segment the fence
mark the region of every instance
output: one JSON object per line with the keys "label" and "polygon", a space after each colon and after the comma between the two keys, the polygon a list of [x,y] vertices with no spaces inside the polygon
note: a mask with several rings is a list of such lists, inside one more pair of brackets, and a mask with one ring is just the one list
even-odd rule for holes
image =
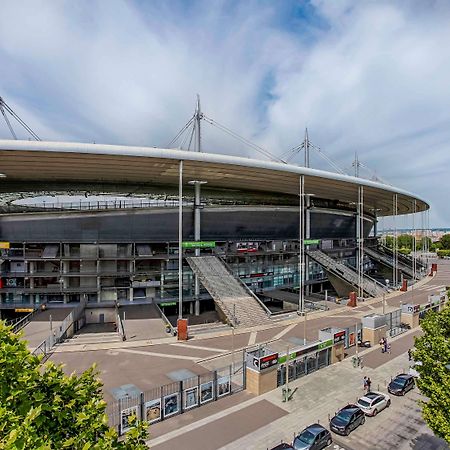
{"label": "fence", "polygon": [[67,338],[72,336],[84,325],[85,319],[84,312],[86,303],[85,299],[74,309],[70,313],[63,321],[60,326],[54,329],[53,334],[51,334],[40,344],[36,347],[32,353],[35,355],[42,355],[47,357],[55,345],[63,341]]}
{"label": "fence", "polygon": [[155,423],[204,405],[245,389],[245,368],[234,373],[231,365],[223,368],[157,387],[145,392],[134,395],[130,395],[108,404],[107,409],[110,425],[116,429],[121,436],[129,429],[129,419],[133,414],[140,420],[145,420],[150,424]]}

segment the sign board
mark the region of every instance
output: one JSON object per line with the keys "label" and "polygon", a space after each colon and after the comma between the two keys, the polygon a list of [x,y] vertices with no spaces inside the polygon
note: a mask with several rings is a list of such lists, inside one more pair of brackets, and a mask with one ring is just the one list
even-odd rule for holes
{"label": "sign board", "polygon": [[[301,356],[311,353],[315,351],[321,350],[325,348],[331,347],[333,345],[333,341],[334,340],[330,339],[329,340],[321,342],[315,344],[298,350],[289,354],[289,360],[294,360]],[[287,358],[285,354],[277,359],[279,364],[285,363]]]}
{"label": "sign board", "polygon": [[182,248],[192,249],[193,248],[212,248],[216,247],[216,242],[214,241],[188,241],[186,242],[182,242]]}
{"label": "sign board", "polygon": [[261,357],[254,357],[253,360],[253,366],[260,371],[262,371],[270,368],[277,365],[278,363],[278,353],[275,353]]}
{"label": "sign board", "polygon": [[414,304],[406,304],[402,306],[404,312],[408,314],[413,314],[418,313],[420,309],[420,305],[418,304],[412,305]]}
{"label": "sign board", "polygon": [[33,312],[33,308],[17,308],[13,311],[18,312],[22,312],[29,313]]}
{"label": "sign board", "polygon": [[0,242],[0,249],[9,249],[10,247],[10,242]]}
{"label": "sign board", "polygon": [[341,343],[345,341],[345,337],[346,333],[345,330],[334,333],[333,340],[334,344],[336,344]]}
{"label": "sign board", "polygon": [[176,306],[177,304],[177,302],[163,302],[158,305],[165,307],[168,306]]}
{"label": "sign board", "polygon": [[305,239],[304,242],[305,245],[316,245],[320,244],[320,240],[318,239]]}

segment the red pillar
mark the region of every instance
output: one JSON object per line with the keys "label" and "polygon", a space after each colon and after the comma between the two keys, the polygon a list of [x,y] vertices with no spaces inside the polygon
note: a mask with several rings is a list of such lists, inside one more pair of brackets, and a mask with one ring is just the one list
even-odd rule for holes
{"label": "red pillar", "polygon": [[403,279],[402,286],[400,290],[400,291],[405,292],[406,292],[408,287],[408,283],[406,279]]}
{"label": "red pillar", "polygon": [[184,341],[188,340],[188,323],[187,319],[178,319],[177,324],[177,332],[178,340],[180,340]]}
{"label": "red pillar", "polygon": [[357,305],[357,297],[356,292],[353,291],[349,293],[349,303],[348,301],[347,306],[352,307],[356,307]]}

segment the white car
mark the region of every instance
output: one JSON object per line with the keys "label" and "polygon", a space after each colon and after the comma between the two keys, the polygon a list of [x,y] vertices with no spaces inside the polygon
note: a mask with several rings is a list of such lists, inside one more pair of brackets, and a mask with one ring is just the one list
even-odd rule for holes
{"label": "white car", "polygon": [[357,405],[367,416],[375,416],[381,411],[386,408],[390,406],[391,402],[390,397],[386,394],[378,392],[369,392],[358,400]]}

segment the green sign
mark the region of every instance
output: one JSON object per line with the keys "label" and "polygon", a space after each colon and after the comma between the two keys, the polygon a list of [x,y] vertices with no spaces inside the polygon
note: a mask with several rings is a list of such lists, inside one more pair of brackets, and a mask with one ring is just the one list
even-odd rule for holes
{"label": "green sign", "polygon": [[213,248],[217,245],[215,241],[189,241],[187,242],[182,242],[182,248]]}
{"label": "green sign", "polygon": [[318,245],[320,242],[320,240],[318,239],[305,239],[304,242],[305,245]]}
{"label": "green sign", "polygon": [[164,302],[159,304],[161,305],[159,306],[164,306],[162,307],[169,306],[176,306],[177,304],[177,302]]}
{"label": "green sign", "polygon": [[319,350],[330,347],[333,345],[333,341],[334,340],[330,339],[329,340],[322,342],[318,344],[318,348]]}

